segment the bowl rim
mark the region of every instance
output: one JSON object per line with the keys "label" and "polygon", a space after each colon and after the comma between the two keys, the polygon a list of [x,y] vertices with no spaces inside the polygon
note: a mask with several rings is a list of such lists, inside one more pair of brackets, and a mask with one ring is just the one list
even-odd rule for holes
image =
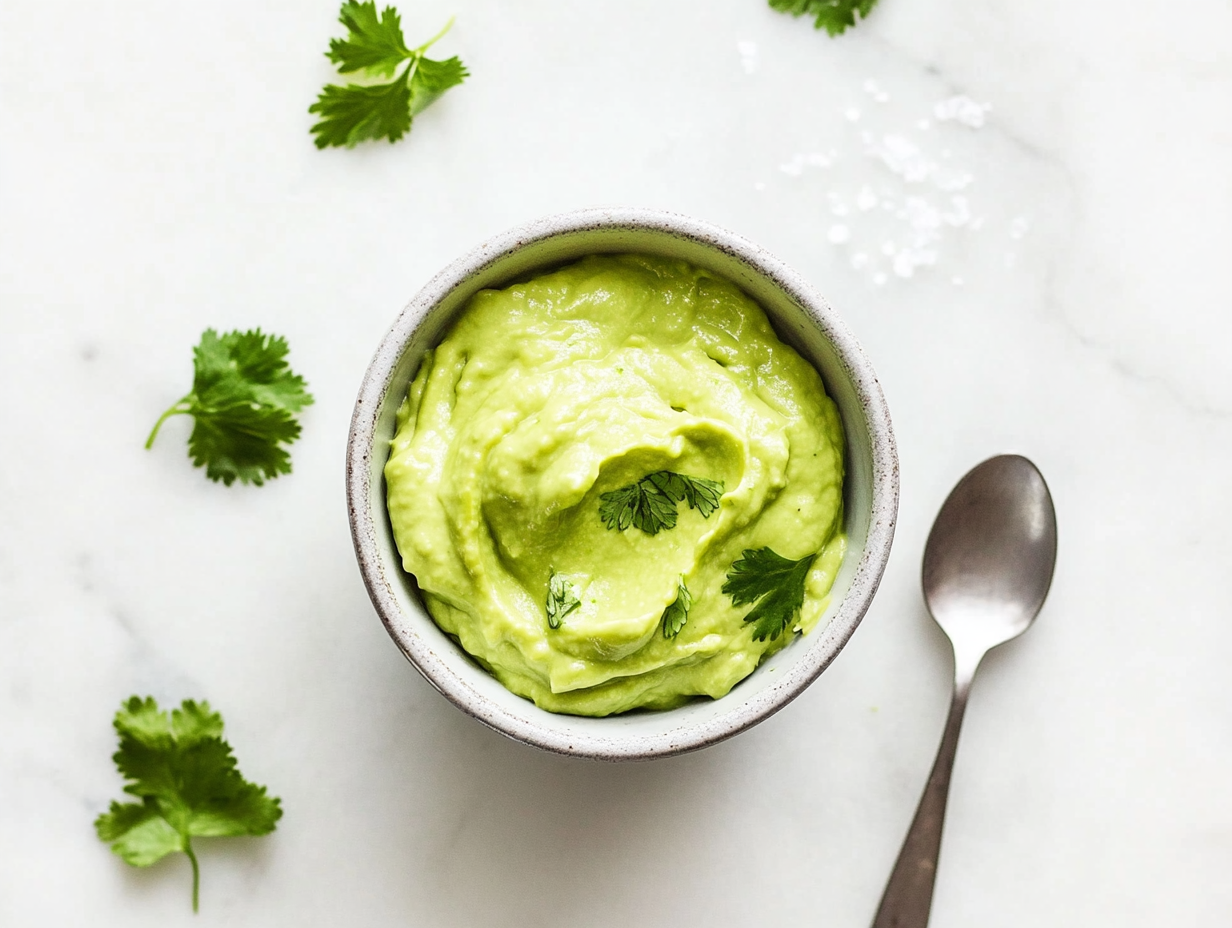
{"label": "bowl rim", "polygon": [[[684,753],[716,744],[768,718],[803,692],[837,656],[865,615],[883,575],[893,541],[899,498],[899,464],[889,411],[879,382],[859,342],[816,289],[792,268],[746,238],[715,225],[673,212],[629,207],[585,209],[541,217],[491,237],[438,272],[407,304],[383,337],[363,378],[352,416],[346,451],[346,477],[349,523],[360,572],[376,612],[406,658],[434,688],[465,713],[505,736],[556,753],[606,760],[643,759]],[[723,252],[770,282],[803,310],[829,343],[851,381],[869,435],[872,464],[871,508],[867,539],[845,597],[804,655],[777,681],[712,718],[657,733],[613,733],[608,737],[567,730],[572,716],[546,712],[525,699],[526,717],[517,716],[478,691],[424,638],[400,619],[405,615],[389,585],[375,520],[386,517],[383,492],[373,506],[372,467],[377,425],[393,374],[415,332],[448,295],[473,277],[525,247],[554,238],[601,229],[659,233]],[[392,566],[400,573],[403,569],[395,548]],[[425,607],[421,618],[434,624]],[[466,662],[475,673],[485,672]]]}

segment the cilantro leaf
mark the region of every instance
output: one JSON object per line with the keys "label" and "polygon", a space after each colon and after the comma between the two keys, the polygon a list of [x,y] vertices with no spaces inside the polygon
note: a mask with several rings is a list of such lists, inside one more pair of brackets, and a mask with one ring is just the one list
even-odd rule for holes
{"label": "cilantro leaf", "polygon": [[99,838],[129,865],[145,867],[176,851],[187,854],[193,870],[193,910],[198,910],[199,867],[191,842],[192,837],[262,835],[273,831],[282,813],[279,798],[267,796],[266,788],[246,781],[236,768],[236,760],[228,743],[222,740],[223,719],[205,703],[186,700],[168,716],[152,698],[131,697],[117,713],[113,724],[119,736],[119,749],[112,758],[128,783],[123,790],[141,801],[111,804],[109,811],[100,815],[94,823]]}
{"label": "cilantro leaf", "polygon": [[742,558],[734,563],[727,574],[721,591],[731,595],[734,606],[760,601],[744,618],[745,623],[754,623],[753,636],[754,640],[776,639],[785,630],[793,615],[803,606],[804,588],[808,573],[817,554],[812,554],[795,561],[782,557],[766,546],[759,549],[747,549],[742,552]]}
{"label": "cilantro leaf", "polygon": [[301,434],[295,414],[314,401],[303,378],[291,371],[286,360],[289,349],[285,338],[264,334],[258,329],[243,332],[236,330],[221,336],[213,329],[207,329],[195,349],[193,390],[166,411],[156,423],[145,445],[151,448],[161,426],[171,415],[193,415],[195,422],[189,441],[189,454],[195,466],[205,466],[207,478],[230,486],[236,479],[259,486],[278,475],[291,472],[290,456],[284,448]]}
{"label": "cilantro leaf", "polygon": [[723,491],[723,482],[701,478],[694,478],[662,471],[672,478],[666,492],[678,501],[682,498],[691,509],[697,509],[704,518],[708,518],[718,508]]}
{"label": "cilantro leaf", "polygon": [[868,16],[878,0],[769,0],[769,4],[773,9],[796,16],[806,15],[815,17],[815,29],[825,28],[831,37],[841,34]]}
{"label": "cilantro leaf", "polygon": [[338,18],[349,31],[348,39],[331,39],[327,58],[336,65],[341,73],[365,71],[378,75],[390,76],[403,61],[412,56],[412,52],[406,48],[398,12],[389,6],[378,16],[375,2],[344,2]]}
{"label": "cilantro leaf", "polygon": [[470,74],[457,56],[440,61],[427,58],[425,52],[453,26],[452,18],[436,36],[414,50],[406,47],[397,10],[388,6],[379,15],[374,0],[358,3],[349,0],[342,5],[339,18],[348,31],[347,39],[332,39],[327,56],[342,73],[361,72],[369,76],[393,76],[404,62],[406,66],[389,83],[326,85],[308,111],[322,118],[310,128],[316,147],[352,147],[364,139],[397,141],[410,131],[413,118],[434,102],[442,93],[464,81]]}
{"label": "cilantro leaf", "polygon": [[420,58],[410,79],[410,112],[412,116],[417,115],[425,109],[447,90],[462,83],[469,73],[458,57],[454,56],[441,62],[424,57]]}
{"label": "cilantro leaf", "polygon": [[678,518],[678,503],[685,502],[707,519],[718,508],[724,486],[722,482],[693,477],[663,470],[648,475],[629,485],[600,495],[600,516],[607,528],[624,531],[631,525],[651,535],[665,529],[675,528]]}
{"label": "cilantro leaf", "polygon": [[692,604],[692,597],[686,586],[683,575],[681,575],[678,585],[677,597],[665,610],[662,616],[664,637],[668,639],[676,637],[687,622],[688,615]]}
{"label": "cilantro leaf", "polygon": [[649,534],[656,534],[659,530],[675,528],[678,517],[677,503],[660,490],[653,482],[644,478],[632,484],[603,494],[600,498],[600,517],[608,529],[625,530],[631,525]]}
{"label": "cilantro leaf", "polygon": [[324,87],[317,101],[308,109],[323,118],[310,129],[317,135],[315,142],[318,148],[329,147],[353,147],[361,140],[386,138],[393,144],[410,130],[412,119],[411,108],[411,92],[404,73],[389,83],[365,86],[357,85],[338,86],[330,85]]}
{"label": "cilantro leaf", "polygon": [[550,628],[555,629],[561,626],[563,618],[582,605],[578,597],[574,585],[553,569],[550,575],[548,593],[546,603],[547,620]]}

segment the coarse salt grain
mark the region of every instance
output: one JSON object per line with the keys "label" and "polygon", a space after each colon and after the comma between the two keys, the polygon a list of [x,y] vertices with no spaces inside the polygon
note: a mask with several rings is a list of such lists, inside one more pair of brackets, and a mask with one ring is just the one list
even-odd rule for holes
{"label": "coarse salt grain", "polygon": [[991,109],[991,105],[979,103],[965,95],[956,95],[938,102],[934,107],[934,116],[940,121],[953,121],[972,128],[980,128],[984,126],[987,112]]}

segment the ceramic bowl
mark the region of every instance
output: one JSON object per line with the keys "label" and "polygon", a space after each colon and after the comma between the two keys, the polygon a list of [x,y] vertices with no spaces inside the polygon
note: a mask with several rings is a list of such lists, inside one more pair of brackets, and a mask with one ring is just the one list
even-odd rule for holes
{"label": "ceramic bowl", "polygon": [[[513,739],[555,752],[604,759],[643,759],[695,750],[723,740],[762,721],[796,697],[830,664],[861,622],[879,583],[891,548],[898,503],[898,464],[890,417],[879,383],[861,347],[820,295],[794,271],[756,245],[726,230],[680,215],[636,209],[592,209],[540,219],[491,238],[435,276],[404,309],[379,346],[360,388],[349,436],[346,477],[351,530],[361,573],[377,612],[400,649],[429,683],[464,712]],[[774,654],[722,699],[696,701],[674,710],[589,718],[550,713],[511,693],[470,659],[431,619],[420,599],[414,579],[402,569],[386,510],[383,474],[397,410],[426,349],[438,342],[459,310],[479,289],[497,287],[536,270],[593,253],[642,252],[683,259],[735,282],[763,307],[781,338],[814,364],[840,411],[847,438],[845,517],[849,548],[832,590],[830,607],[816,629]]]}

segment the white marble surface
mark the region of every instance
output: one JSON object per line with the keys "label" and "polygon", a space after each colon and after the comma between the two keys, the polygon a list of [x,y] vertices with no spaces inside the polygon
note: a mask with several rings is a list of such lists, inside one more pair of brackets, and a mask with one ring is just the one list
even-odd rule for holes
{"label": "white marble surface", "polygon": [[[1056,584],[1036,628],[989,659],[976,685],[958,760],[932,924],[942,927],[1232,925],[1232,534],[1232,57],[1228,2],[885,0],[867,24],[836,42],[754,0],[424,1],[400,5],[412,40],[459,16],[441,50],[462,55],[475,76],[421,117],[408,141],[320,153],[309,143],[307,106],[332,72],[321,53],[335,29],[335,0],[184,3],[3,0],[0,9],[0,850],[0,925],[867,926],[932,759],[946,706],[950,656],[919,601],[918,558],[936,507],[967,467],[1003,449],[1029,454],[1052,482],[1061,524]],[[352,401],[372,349],[400,307],[436,270],[490,233],[546,213],[598,203],[666,207],[718,222],[762,243],[806,273],[849,320],[882,375],[900,441],[904,494],[896,549],[877,602],[843,655],[801,699],[762,726],[698,755],[641,765],[610,766],[545,755],[492,734],[445,703],[402,659],[373,615],[352,558],[343,502],[343,446]],[[209,698],[224,714],[244,772],[282,796],[287,814],[272,837],[202,843],[202,914],[190,914],[188,863],[177,857],[144,872],[126,867],[95,839],[90,823],[122,786],[111,763],[111,713],[129,693]],[[141,447],[155,416],[188,387],[191,346],[208,325],[284,332],[316,395],[289,476],[261,489],[213,486],[185,460],[186,421],[170,422],[152,453]],[[912,195],[944,214],[934,264],[899,278],[881,247],[930,221],[897,216]],[[934,105],[960,94],[989,106],[982,129],[936,119]]]}

